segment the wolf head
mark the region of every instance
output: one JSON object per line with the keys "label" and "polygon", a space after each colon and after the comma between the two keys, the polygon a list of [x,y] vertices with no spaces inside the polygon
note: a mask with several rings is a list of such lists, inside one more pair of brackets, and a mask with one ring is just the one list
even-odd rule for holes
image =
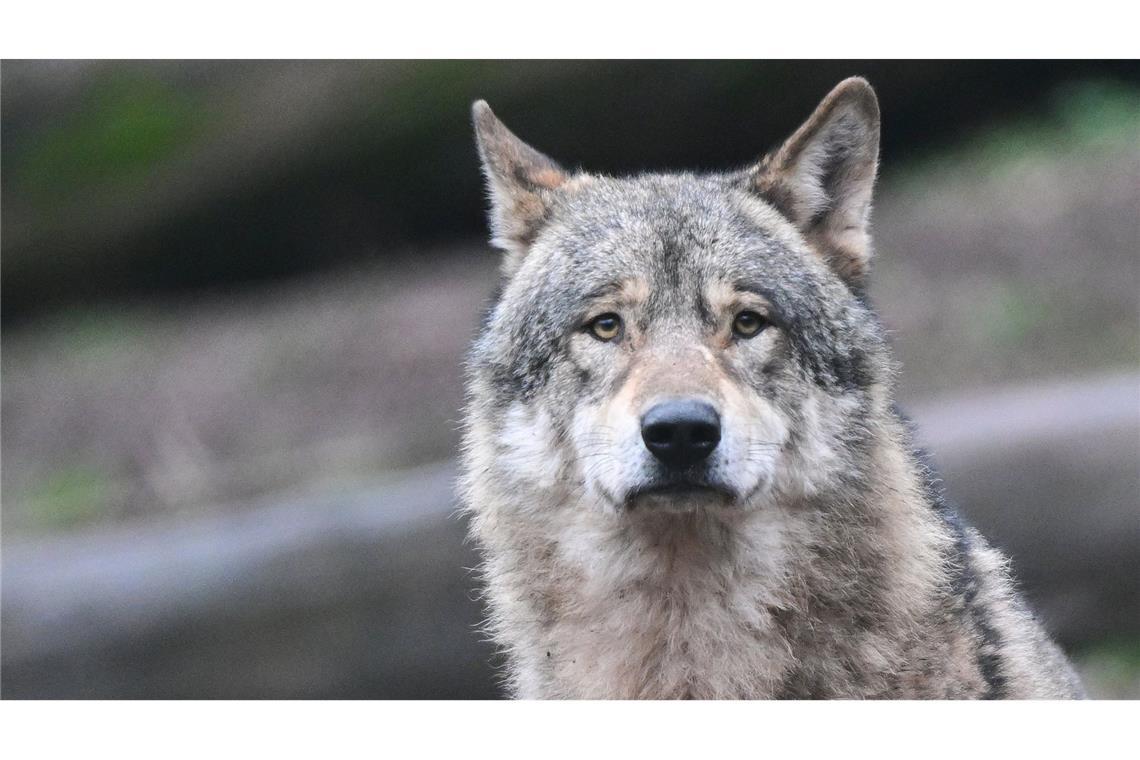
{"label": "wolf head", "polygon": [[476,136],[490,195],[493,243],[504,251],[504,283],[470,358],[469,465],[505,488],[548,495],[553,502],[620,513],[760,508],[767,500],[808,495],[856,476],[876,404],[884,404],[891,371],[880,329],[862,297],[871,251],[868,223],[878,152],[879,117],[876,98],[867,82],[853,77],[838,85],[781,148],[745,170],[716,174],[667,173],[613,178],[566,170],[513,135],[481,100],[473,108]]}

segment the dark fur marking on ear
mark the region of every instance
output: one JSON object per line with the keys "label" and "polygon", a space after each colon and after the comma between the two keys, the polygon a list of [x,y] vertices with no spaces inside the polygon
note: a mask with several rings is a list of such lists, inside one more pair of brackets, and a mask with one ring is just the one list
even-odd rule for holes
{"label": "dark fur marking on ear", "polygon": [[787,219],[794,224],[795,216],[795,196],[792,190],[785,183],[776,182],[767,187],[763,193],[763,198]]}

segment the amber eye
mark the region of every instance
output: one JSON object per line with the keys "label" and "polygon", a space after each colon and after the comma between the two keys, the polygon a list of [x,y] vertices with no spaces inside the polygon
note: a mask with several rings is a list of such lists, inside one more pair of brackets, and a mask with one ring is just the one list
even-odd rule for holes
{"label": "amber eye", "polygon": [[760,333],[767,324],[763,316],[753,311],[742,311],[735,316],[733,324],[733,331],[736,336],[743,338],[750,338]]}
{"label": "amber eye", "polygon": [[588,325],[588,329],[593,336],[599,340],[607,342],[617,339],[621,335],[623,322],[617,314],[611,313],[607,313],[594,318]]}

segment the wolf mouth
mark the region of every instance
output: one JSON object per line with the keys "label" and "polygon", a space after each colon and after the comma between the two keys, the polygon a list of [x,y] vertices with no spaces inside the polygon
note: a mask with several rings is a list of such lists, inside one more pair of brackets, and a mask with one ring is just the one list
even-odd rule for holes
{"label": "wolf mouth", "polygon": [[648,501],[678,505],[696,505],[703,502],[710,502],[719,505],[735,503],[738,499],[738,495],[734,490],[719,484],[701,481],[667,481],[652,483],[636,487],[627,494],[623,505],[632,511],[639,503],[643,504]]}

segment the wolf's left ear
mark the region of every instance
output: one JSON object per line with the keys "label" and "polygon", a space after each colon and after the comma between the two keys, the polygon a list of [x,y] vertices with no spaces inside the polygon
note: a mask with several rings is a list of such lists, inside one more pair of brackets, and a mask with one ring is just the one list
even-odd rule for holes
{"label": "wolf's left ear", "polygon": [[474,103],[472,113],[478,150],[486,177],[491,204],[490,221],[493,244],[508,253],[505,269],[510,272],[516,268],[546,221],[556,191],[569,180],[569,175],[551,159],[529,146],[512,133],[494,114],[486,102],[481,100]]}
{"label": "wolf's left ear", "polygon": [[866,80],[854,76],[843,81],[828,94],[805,123],[774,153],[768,156],[748,173],[752,189],[776,207],[794,223],[827,260],[834,270],[850,284],[861,288],[871,257],[869,219],[873,186],[877,168],[880,122],[877,98]]}

